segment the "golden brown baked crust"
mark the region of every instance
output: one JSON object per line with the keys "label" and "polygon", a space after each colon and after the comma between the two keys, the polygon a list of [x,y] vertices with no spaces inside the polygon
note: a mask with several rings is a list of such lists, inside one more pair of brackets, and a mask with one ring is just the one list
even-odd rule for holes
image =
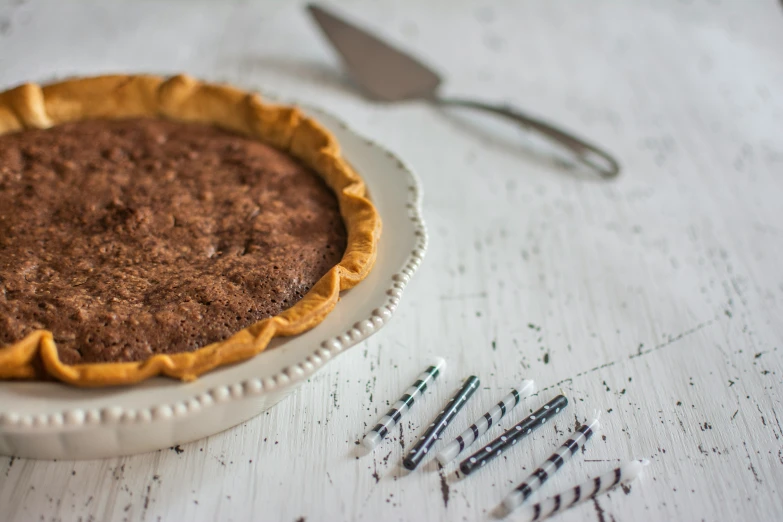
{"label": "golden brown baked crust", "polygon": [[375,261],[381,222],[376,209],[367,198],[364,183],[341,156],[337,141],[326,129],[293,107],[267,105],[256,95],[223,85],[206,84],[182,75],[168,79],[141,75],[113,75],[70,80],[45,86],[28,84],[0,93],[0,135],[28,128],[47,128],[64,122],[88,119],[114,119],[138,117],[161,117],[183,121],[207,123],[256,138],[289,153],[317,172],[336,194],[348,235],[347,248],[340,263],[327,272],[301,300],[279,315],[265,319],[239,331],[229,338],[191,352],[155,355],[142,362],[77,364],[69,365],[60,362],[51,331],[39,330],[10,346],[0,347],[0,379],[54,378],[77,386],[103,386],[135,383],[157,375],[164,375],[188,381],[216,367],[245,360],[263,351],[274,337],[296,335],[319,324],[336,304],[341,290],[350,289],[367,276]]}

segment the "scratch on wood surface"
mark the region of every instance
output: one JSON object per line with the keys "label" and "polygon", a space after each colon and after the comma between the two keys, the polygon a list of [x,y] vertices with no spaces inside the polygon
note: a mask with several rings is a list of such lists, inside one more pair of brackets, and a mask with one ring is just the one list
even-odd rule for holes
{"label": "scratch on wood surface", "polygon": [[440,485],[442,500],[443,498],[444,507],[448,507],[448,505],[450,494],[450,487],[446,479],[446,476],[444,472],[443,467],[439,465],[439,469],[438,471],[440,479]]}
{"label": "scratch on wood surface", "polygon": [[597,499],[598,498],[593,498],[593,504],[597,517],[598,522],[606,522],[605,514],[604,510],[600,505]]}
{"label": "scratch on wood surface", "polygon": [[377,461],[373,456],[373,470],[372,477],[377,485],[380,480],[380,476],[378,473],[377,465]]}
{"label": "scratch on wood surface", "polygon": [[743,441],[743,445],[745,448],[746,454],[748,461],[748,469],[753,475],[754,479],[758,484],[762,484],[762,482],[754,465],[753,465],[750,453],[747,447],[747,443]]}
{"label": "scratch on wood surface", "polygon": [[336,372],[335,373],[335,379],[334,388],[332,394],[333,402],[333,406],[335,410],[339,410],[338,395],[338,388],[340,380],[339,378],[340,372],[338,371]]}
{"label": "scratch on wood surface", "polygon": [[636,353],[629,356],[629,360],[646,355],[671,345],[681,340],[686,337],[691,335],[714,323],[714,318],[697,325],[692,328],[685,331],[674,337],[670,337],[666,342],[658,344],[652,348],[643,351],[640,344],[640,348]]}
{"label": "scratch on wood surface", "polygon": [[[646,350],[640,350],[636,353],[629,356],[628,359],[633,359],[644,356],[671,345],[704,328],[712,324],[715,320],[709,320],[683,332],[675,337],[670,338],[667,342],[657,345],[653,348]],[[624,359],[617,359],[578,373],[571,377],[561,380],[550,386],[540,389],[538,393],[558,387],[566,383],[572,384],[574,379],[590,374],[615,365]]]}
{"label": "scratch on wood surface", "polygon": [[777,415],[776,411],[773,406],[771,409],[773,413],[774,418],[776,422],[777,427],[778,429],[776,434],[775,432],[775,438],[779,440],[783,435],[783,427],[782,427]]}

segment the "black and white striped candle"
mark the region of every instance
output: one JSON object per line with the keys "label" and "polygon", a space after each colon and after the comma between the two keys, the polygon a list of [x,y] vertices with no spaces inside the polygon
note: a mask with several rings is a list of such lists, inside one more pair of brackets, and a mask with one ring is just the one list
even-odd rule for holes
{"label": "black and white striped candle", "polygon": [[521,484],[517,487],[504,499],[503,504],[507,510],[511,511],[519,506],[553,474],[563,466],[578,450],[584,446],[594,433],[601,429],[597,414],[593,419],[576,430],[572,436],[567,440],[540,466]]}
{"label": "black and white striped candle", "polygon": [[552,515],[570,508],[581,502],[591,499],[602,493],[607,491],[619,484],[629,483],[635,480],[649,461],[645,460],[633,460],[603,475],[598,476],[559,494],[527,507],[518,520],[530,522],[542,520]]}
{"label": "black and white striped candle", "polygon": [[465,380],[460,390],[452,397],[444,408],[418,441],[403,461],[403,465],[406,469],[411,470],[415,469],[424,458],[429,450],[440,437],[441,434],[474,393],[480,384],[480,380],[475,376],[471,376]]}
{"label": "black and white striped candle", "polygon": [[480,468],[525,437],[538,427],[546,423],[548,419],[557,414],[569,404],[566,396],[558,395],[542,407],[508,430],[480,450],[461,462],[460,469],[465,476]]}
{"label": "black and white striped candle", "polygon": [[513,389],[486,413],[480,417],[467,429],[451,442],[438,454],[437,458],[441,465],[445,465],[450,462],[471,445],[492,426],[498,423],[503,417],[520,403],[521,399],[532,394],[535,388],[533,380],[524,380],[519,387]]}
{"label": "black and white striped candle", "polygon": [[364,446],[372,451],[383,439],[393,427],[397,425],[402,417],[409,411],[415,402],[446,366],[445,360],[441,358],[437,358],[424,372],[420,374],[416,380],[392,407],[365,436],[363,440]]}

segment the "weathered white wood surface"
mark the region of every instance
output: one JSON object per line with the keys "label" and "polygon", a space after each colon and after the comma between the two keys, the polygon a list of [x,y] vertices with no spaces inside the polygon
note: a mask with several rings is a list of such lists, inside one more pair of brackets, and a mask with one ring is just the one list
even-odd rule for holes
{"label": "weathered white wood surface", "polygon": [[[463,113],[441,113],[421,103],[381,107],[362,100],[343,81],[333,57],[298,5],[291,3],[168,2],[7,2],[0,4],[0,87],[62,75],[125,71],[187,72],[210,79],[224,79],[325,107],[397,153],[419,172],[426,188],[425,213],[431,233],[431,251],[389,327],[336,360],[297,393],[264,415],[210,439],[153,454],[94,462],[40,462],[0,458],[0,517],[4,520],[488,520],[499,501],[591,408],[603,408],[605,432],[541,491],[547,495],[634,456],[653,460],[641,482],[565,514],[562,521],[773,520],[783,519],[783,267],[783,6],[775,0],[532,2],[344,2],[343,9],[437,65],[448,79],[445,92],[509,101],[575,129],[617,152],[626,170],[613,184],[580,179],[525,151],[523,138],[493,121]],[[403,452],[465,375],[480,375],[483,388],[447,434],[454,435],[522,377],[534,378],[546,391],[524,404],[527,411],[561,389],[571,397],[573,408],[523,446],[464,482],[441,476],[431,465],[407,476],[398,467]],[[371,455],[357,458],[354,442],[420,370],[427,351],[448,357],[451,369],[394,435]]]}

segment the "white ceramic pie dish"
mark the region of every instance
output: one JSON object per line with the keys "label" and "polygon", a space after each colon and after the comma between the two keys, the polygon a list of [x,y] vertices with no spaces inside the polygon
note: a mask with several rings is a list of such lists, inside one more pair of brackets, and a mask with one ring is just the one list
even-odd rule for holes
{"label": "white ceramic pie dish", "polygon": [[370,275],[356,287],[342,294],[340,302],[321,324],[300,336],[274,339],[266,351],[245,362],[211,372],[189,384],[160,377],[126,388],[80,389],[57,383],[29,382],[0,382],[0,454],[21,457],[47,459],[90,459],[148,452],[199,439],[227,429],[261,413],[284,398],[338,354],[374,333],[387,322],[395,310],[403,290],[420,263],[426,249],[427,235],[420,211],[420,184],[414,173],[392,154],[376,144],[358,135],[336,118],[319,110],[307,108],[308,112],[333,132],[341,144],[344,156],[361,173],[383,221],[378,258]]}

